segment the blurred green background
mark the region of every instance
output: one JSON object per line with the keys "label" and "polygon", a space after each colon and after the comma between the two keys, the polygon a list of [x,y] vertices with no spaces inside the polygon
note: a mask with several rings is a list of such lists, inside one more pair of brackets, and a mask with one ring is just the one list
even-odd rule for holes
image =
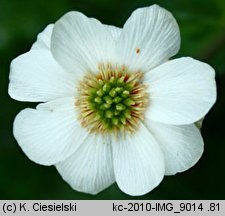
{"label": "blurred green background", "polygon": [[[0,98],[0,199],[225,199],[225,128],[223,124],[225,119],[225,0],[161,0],[156,1],[138,0],[36,0],[0,0]],[[172,12],[179,24],[181,32],[182,43],[180,53],[175,57],[190,56],[211,64],[215,69],[217,74],[218,94],[218,101],[206,118],[203,125],[202,132],[205,142],[205,153],[196,166],[189,170],[175,176],[165,177],[161,185],[145,196],[137,197],[131,197],[122,193],[115,184],[99,194],[95,196],[79,193],[71,189],[61,178],[54,167],[48,167],[37,165],[28,159],[18,146],[12,134],[12,125],[15,115],[22,109],[26,107],[35,107],[35,103],[25,103],[12,100],[7,94],[9,66],[12,59],[29,50],[37,35],[48,23],[53,23],[65,13],[72,10],[80,11],[88,16],[97,18],[104,23],[121,27],[134,9],[153,4],[158,4]]]}

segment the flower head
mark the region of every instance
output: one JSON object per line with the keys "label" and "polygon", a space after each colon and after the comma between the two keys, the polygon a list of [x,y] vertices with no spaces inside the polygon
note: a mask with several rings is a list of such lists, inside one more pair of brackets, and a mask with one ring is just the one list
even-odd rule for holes
{"label": "flower head", "polygon": [[143,114],[148,103],[148,95],[146,91],[145,86],[141,83],[143,74],[140,72],[128,72],[125,67],[113,67],[110,65],[99,65],[99,73],[96,74],[90,73],[84,77],[80,83],[79,94],[75,104],[80,110],[80,119],[82,126],[86,127],[90,132],[94,132],[97,134],[102,134],[111,135],[112,133],[116,136],[120,133],[126,134],[127,131],[131,132],[135,132],[135,130],[138,126],[140,119],[143,119]]}
{"label": "flower head", "polygon": [[158,6],[152,6],[135,10],[122,29],[113,26],[103,25],[97,19],[89,18],[78,12],[69,12],[53,24],[48,25],[44,31],[38,35],[37,41],[33,45],[30,51],[14,59],[11,64],[10,73],[9,93],[12,98],[22,101],[41,102],[35,109],[26,108],[19,113],[14,122],[14,135],[22,149],[29,158],[37,163],[45,165],[55,165],[62,178],[76,190],[88,193],[96,194],[116,182],[122,191],[131,195],[143,195],[155,188],[161,181],[164,175],[172,175],[186,170],[193,166],[201,156],[203,151],[203,141],[199,130],[194,123],[203,118],[215,102],[216,94],[215,74],[213,68],[206,64],[188,57],[169,60],[178,52],[180,45],[180,36],[178,26],[171,13]]}

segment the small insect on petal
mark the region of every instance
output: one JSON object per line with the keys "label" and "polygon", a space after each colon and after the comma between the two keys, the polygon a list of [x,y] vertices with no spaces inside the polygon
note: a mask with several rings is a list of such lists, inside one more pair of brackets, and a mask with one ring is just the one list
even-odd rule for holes
{"label": "small insect on petal", "polygon": [[140,48],[136,48],[136,53],[139,54],[140,52]]}

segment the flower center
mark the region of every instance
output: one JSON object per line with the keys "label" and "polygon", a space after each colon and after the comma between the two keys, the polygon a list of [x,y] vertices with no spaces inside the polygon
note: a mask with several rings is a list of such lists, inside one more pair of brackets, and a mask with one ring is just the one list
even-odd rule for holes
{"label": "flower center", "polygon": [[79,94],[75,105],[79,108],[80,114],[79,118],[83,127],[87,128],[90,132],[103,133],[112,133],[116,134],[120,131],[124,133],[128,131],[133,132],[137,130],[139,120],[143,118],[143,114],[148,103],[148,95],[146,91],[146,86],[142,83],[143,73],[138,71],[134,72],[130,72],[124,67],[114,67],[110,64],[105,65],[103,64],[99,64],[99,74],[88,73],[79,84],[78,88]]}

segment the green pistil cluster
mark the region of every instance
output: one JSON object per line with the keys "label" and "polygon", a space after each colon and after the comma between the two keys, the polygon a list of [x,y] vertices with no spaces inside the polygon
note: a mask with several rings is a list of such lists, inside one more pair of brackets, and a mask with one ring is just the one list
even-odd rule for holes
{"label": "green pistil cluster", "polygon": [[127,120],[131,118],[132,106],[135,105],[135,101],[132,98],[132,94],[131,94],[133,87],[134,87],[132,83],[125,83],[125,77],[115,78],[114,76],[109,80],[105,80],[99,79],[98,82],[99,83],[95,89],[91,89],[92,93],[90,94],[89,103],[91,110],[93,110],[95,114],[95,118],[99,120],[102,124],[105,129],[109,129],[120,128],[127,124]]}
{"label": "green pistil cluster", "polygon": [[143,73],[139,71],[129,72],[125,66],[120,67],[116,66],[114,67],[110,64],[99,64],[99,73],[97,74],[91,72],[86,74],[80,82],[78,89],[79,94],[75,102],[75,105],[80,111],[79,119],[82,127],[87,128],[89,132],[105,134],[113,134],[117,137],[119,131],[124,137],[127,132],[132,133],[136,131],[139,125],[139,120],[143,119],[143,113],[148,103],[148,95],[145,90],[146,86],[142,83],[143,77]]}

